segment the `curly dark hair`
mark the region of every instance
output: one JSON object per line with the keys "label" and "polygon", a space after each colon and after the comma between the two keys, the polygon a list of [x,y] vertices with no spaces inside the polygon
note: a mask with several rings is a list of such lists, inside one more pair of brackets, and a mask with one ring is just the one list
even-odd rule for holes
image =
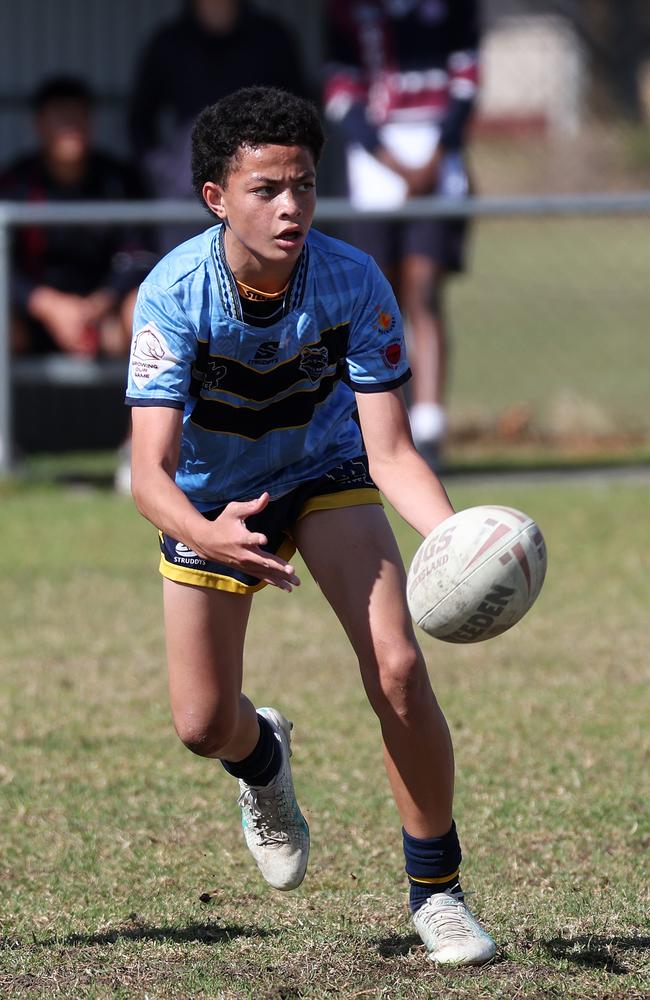
{"label": "curly dark hair", "polygon": [[202,203],[204,182],[212,181],[224,186],[243,146],[257,149],[264,145],[295,145],[307,148],[313,154],[314,164],[318,163],[324,142],[324,134],[317,109],[311,102],[278,88],[254,86],[243,88],[205,108],[196,119],[192,133],[192,176],[194,191]]}

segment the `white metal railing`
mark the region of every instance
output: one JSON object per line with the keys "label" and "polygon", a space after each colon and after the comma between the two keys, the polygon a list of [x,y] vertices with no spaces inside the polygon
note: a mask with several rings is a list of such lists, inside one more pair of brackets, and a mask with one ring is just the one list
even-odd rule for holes
{"label": "white metal railing", "polygon": [[[0,475],[9,473],[12,465],[11,383],[38,374],[46,383],[67,382],[72,367],[75,382],[93,383],[97,378],[119,378],[119,368],[109,366],[110,370],[94,362],[71,358],[41,359],[35,368],[25,364],[13,366],[9,346],[10,310],[10,233],[13,228],[28,225],[52,226],[138,223],[152,225],[209,222],[207,213],[197,202],[182,201],[138,201],[28,204],[0,201]],[[317,206],[316,222],[340,222],[354,217],[404,219],[459,217],[602,216],[650,215],[650,191],[615,194],[600,194],[496,197],[473,197],[462,200],[433,197],[412,199],[397,209],[358,212],[344,198],[322,198]],[[16,380],[14,372],[22,372]]]}

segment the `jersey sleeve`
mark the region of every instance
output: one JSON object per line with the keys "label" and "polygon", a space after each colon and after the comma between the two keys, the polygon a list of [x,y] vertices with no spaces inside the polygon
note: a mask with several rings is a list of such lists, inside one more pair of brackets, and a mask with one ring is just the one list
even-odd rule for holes
{"label": "jersey sleeve", "polygon": [[193,364],[196,358],[198,343],[197,333],[177,300],[165,290],[145,282],[139,290],[134,316],[134,329],[129,364],[126,403],[132,406],[165,406],[183,409],[188,398]]}
{"label": "jersey sleeve", "polygon": [[378,392],[395,388],[407,381],[411,375],[406,353],[402,320],[396,300],[390,285],[372,258],[368,258],[363,282],[352,316],[347,358],[347,383],[356,392]]}

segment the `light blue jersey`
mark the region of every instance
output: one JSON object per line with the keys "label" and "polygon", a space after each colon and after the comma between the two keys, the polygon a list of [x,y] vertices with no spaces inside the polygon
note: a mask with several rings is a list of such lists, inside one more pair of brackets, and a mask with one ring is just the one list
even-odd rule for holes
{"label": "light blue jersey", "polygon": [[168,406],[184,410],[182,441],[176,483],[199,510],[207,510],[234,500],[248,500],[267,490],[274,499],[363,452],[354,393],[384,391],[399,386],[410,377],[400,314],[390,286],[371,257],[344,243],[311,230],[287,290],[281,317],[270,326],[260,327],[243,322],[238,291],[224,252],[224,227],[220,224],[179,246],[160,261],[141,286],[136,307],[126,402],[133,406]]}

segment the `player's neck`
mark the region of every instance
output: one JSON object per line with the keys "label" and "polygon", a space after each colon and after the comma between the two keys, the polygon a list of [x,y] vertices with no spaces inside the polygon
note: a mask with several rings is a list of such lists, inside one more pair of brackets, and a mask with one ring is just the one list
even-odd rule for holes
{"label": "player's neck", "polygon": [[243,286],[268,295],[274,295],[282,292],[286,289],[295,266],[295,262],[284,263],[281,268],[264,266],[258,267],[234,266],[226,253],[227,260],[236,281]]}
{"label": "player's neck", "polygon": [[230,239],[230,231],[226,228],[224,245],[226,260],[236,280],[243,285],[263,293],[272,294],[282,292],[286,287],[290,279],[296,264],[296,260],[286,260],[277,262],[262,260],[252,255],[241,245]]}
{"label": "player's neck", "polygon": [[283,297],[287,291],[289,283],[288,280],[283,288],[278,291],[272,292],[265,291],[260,289],[254,288],[241,281],[239,278],[235,278],[240,296],[251,301],[274,301]]}

